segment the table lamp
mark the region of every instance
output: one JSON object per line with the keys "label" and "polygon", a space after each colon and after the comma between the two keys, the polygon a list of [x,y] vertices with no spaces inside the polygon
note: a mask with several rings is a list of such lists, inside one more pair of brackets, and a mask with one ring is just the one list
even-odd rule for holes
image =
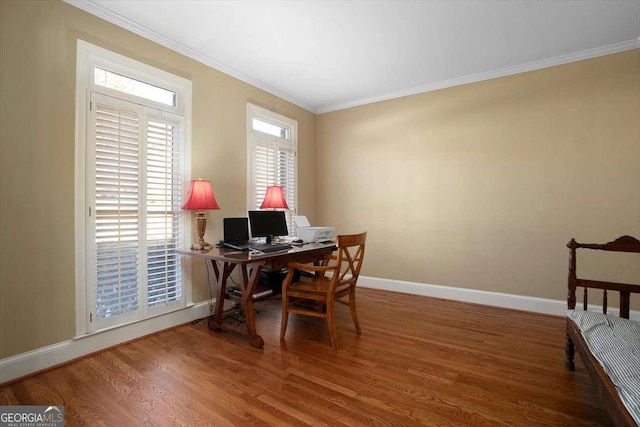
{"label": "table lamp", "polygon": [[282,186],[268,186],[265,197],[262,204],[261,203],[260,209],[271,208],[280,208],[289,209],[284,195],[284,191]]}
{"label": "table lamp", "polygon": [[187,200],[182,207],[182,209],[189,210],[193,210],[197,211],[197,222],[198,242],[193,244],[191,247],[192,250],[207,250],[213,247],[204,241],[204,236],[206,228],[206,223],[205,210],[215,210],[220,209],[218,205],[212,190],[211,181],[199,179],[190,181],[190,188]]}

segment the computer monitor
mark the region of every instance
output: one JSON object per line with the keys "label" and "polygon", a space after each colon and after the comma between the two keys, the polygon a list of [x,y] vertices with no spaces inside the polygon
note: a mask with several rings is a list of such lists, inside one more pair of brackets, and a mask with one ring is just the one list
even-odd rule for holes
{"label": "computer monitor", "polygon": [[288,235],[288,230],[284,211],[268,211],[249,211],[248,213],[252,238],[253,237],[266,237],[267,243],[271,243],[272,238],[275,236],[279,236]]}

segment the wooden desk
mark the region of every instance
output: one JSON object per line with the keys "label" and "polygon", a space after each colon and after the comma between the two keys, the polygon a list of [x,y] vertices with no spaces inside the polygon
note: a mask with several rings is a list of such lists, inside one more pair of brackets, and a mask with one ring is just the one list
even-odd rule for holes
{"label": "wooden desk", "polygon": [[209,286],[214,285],[216,290],[216,300],[213,318],[207,325],[212,330],[222,330],[222,319],[226,288],[226,281],[235,268],[239,267],[242,276],[240,283],[244,311],[250,344],[258,349],[264,346],[263,338],[257,334],[253,306],[253,295],[256,289],[262,270],[278,270],[287,266],[290,261],[305,263],[316,262],[331,254],[337,247],[334,243],[320,244],[313,243],[294,247],[286,251],[253,255],[246,251],[240,251],[224,248],[217,248],[201,251],[195,250],[177,251],[181,254],[205,259],[208,270]]}

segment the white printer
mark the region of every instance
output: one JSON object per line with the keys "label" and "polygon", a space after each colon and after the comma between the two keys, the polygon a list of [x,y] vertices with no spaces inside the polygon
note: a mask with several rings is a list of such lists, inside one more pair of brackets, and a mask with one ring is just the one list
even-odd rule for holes
{"label": "white printer", "polygon": [[312,227],[309,222],[306,216],[293,216],[294,220],[298,229],[297,234],[299,239],[302,239],[304,243],[315,243],[330,240],[335,230],[335,227]]}

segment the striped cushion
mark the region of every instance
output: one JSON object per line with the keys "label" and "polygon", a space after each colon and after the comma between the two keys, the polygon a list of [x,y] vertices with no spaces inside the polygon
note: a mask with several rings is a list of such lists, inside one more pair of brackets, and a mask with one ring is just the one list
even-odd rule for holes
{"label": "striped cushion", "polygon": [[606,315],[588,311],[567,310],[567,316],[577,324],[592,354],[601,365],[617,389],[621,400],[636,422],[640,425],[640,322]]}

